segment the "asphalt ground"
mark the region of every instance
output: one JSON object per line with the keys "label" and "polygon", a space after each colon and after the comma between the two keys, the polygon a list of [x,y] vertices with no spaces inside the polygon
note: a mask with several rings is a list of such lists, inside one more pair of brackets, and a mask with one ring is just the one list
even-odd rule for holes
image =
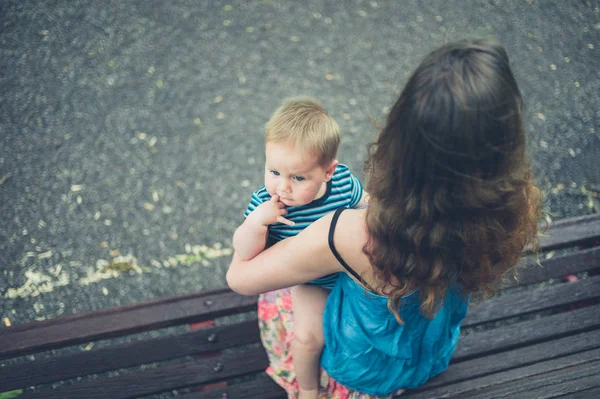
{"label": "asphalt ground", "polygon": [[374,121],[381,123],[407,77],[426,53],[451,40],[494,36],[507,47],[525,100],[530,153],[549,218],[558,219],[599,211],[600,171],[600,1],[471,1],[449,0],[413,1],[221,1],[64,0],[60,1],[0,0],[0,314],[1,326],[223,286],[233,232],[241,220],[251,192],[262,184],[263,126],[285,96],[305,94],[317,97],[340,123],[343,133],[339,159],[360,176],[367,145],[377,133]]}

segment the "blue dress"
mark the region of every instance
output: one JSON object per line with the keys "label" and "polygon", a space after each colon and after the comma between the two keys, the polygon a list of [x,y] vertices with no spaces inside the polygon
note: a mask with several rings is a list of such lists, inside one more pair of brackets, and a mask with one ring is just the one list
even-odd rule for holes
{"label": "blue dress", "polygon": [[[460,325],[467,312],[469,297],[465,298],[459,292],[459,287],[450,287],[447,291],[443,305],[431,321],[421,314],[418,290],[404,297],[400,304],[400,312],[404,324],[399,324],[392,313],[387,310],[387,297],[367,291],[345,273],[341,273],[328,298],[323,317],[325,344],[321,359],[322,368],[335,380],[348,388],[372,395],[384,396],[403,388],[410,389],[418,387],[447,368],[460,336]],[[332,221],[329,239],[332,251],[345,268],[352,274],[357,275],[339,256],[333,243],[333,232],[341,210],[337,210]]]}

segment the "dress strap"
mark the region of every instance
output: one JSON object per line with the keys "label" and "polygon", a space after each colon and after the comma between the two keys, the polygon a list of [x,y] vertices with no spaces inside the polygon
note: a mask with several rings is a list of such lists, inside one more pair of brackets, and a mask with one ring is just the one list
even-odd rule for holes
{"label": "dress strap", "polygon": [[369,291],[373,291],[372,290],[362,277],[347,264],[340,255],[335,247],[334,240],[334,234],[336,225],[340,215],[347,208],[339,207],[335,212],[332,219],[329,231],[328,240],[329,246],[332,252],[336,258],[345,269]]}

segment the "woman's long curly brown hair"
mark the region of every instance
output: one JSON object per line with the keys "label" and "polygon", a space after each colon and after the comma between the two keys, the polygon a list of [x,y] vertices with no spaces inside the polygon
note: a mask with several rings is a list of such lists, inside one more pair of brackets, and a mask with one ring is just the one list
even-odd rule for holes
{"label": "woman's long curly brown hair", "polygon": [[379,281],[387,287],[388,307],[400,322],[399,304],[401,297],[419,288],[422,314],[432,318],[442,304],[448,286],[458,283],[464,295],[480,291],[489,293],[504,274],[516,265],[525,246],[537,243],[537,224],[541,207],[540,191],[533,185],[532,171],[527,159],[525,135],[522,118],[522,99],[505,50],[496,41],[480,40],[449,44],[428,55],[414,72],[389,114],[386,125],[370,148],[365,170],[368,177],[369,206],[366,219],[370,238],[363,250],[369,257]]}

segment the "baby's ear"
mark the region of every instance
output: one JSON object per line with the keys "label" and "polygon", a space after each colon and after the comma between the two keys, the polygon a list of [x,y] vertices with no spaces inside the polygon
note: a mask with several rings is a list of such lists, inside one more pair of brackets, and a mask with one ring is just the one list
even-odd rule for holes
{"label": "baby's ear", "polygon": [[338,160],[333,160],[329,165],[326,170],[325,181],[328,182],[332,177],[338,164]]}

